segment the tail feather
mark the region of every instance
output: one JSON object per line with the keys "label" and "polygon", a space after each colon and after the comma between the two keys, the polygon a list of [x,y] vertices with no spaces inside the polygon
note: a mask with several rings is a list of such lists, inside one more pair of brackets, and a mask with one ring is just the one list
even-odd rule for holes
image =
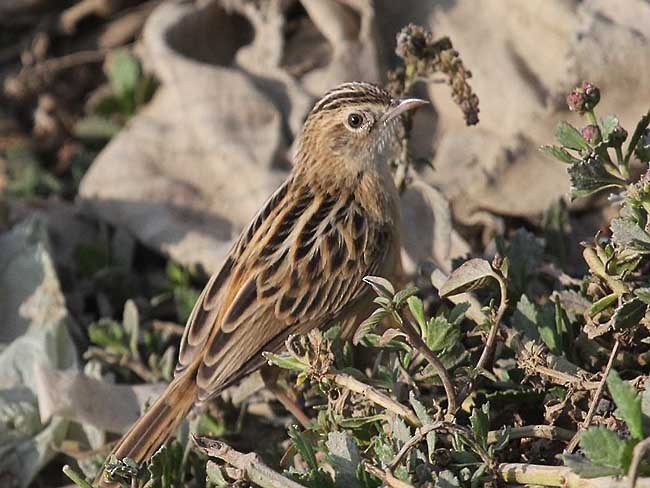
{"label": "tail feather", "polygon": [[[174,379],[164,392],[118,442],[112,453],[118,460],[128,457],[139,464],[149,459],[165,442],[175,431],[191,409],[196,398],[197,386],[192,372],[188,370],[178,377]],[[95,485],[104,488],[112,488],[119,485],[105,480],[103,469],[95,480]]]}

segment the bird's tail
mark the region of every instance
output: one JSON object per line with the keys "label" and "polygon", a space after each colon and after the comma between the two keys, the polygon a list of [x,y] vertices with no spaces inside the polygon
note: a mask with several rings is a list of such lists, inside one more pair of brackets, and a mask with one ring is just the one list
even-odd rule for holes
{"label": "bird's tail", "polygon": [[[139,464],[149,459],[165,442],[175,431],[191,409],[196,398],[197,388],[193,372],[187,369],[183,374],[173,380],[158,400],[142,415],[119,441],[111,453],[119,460],[127,457]],[[95,480],[94,486],[105,488],[113,488],[120,485],[105,479],[104,468]]]}

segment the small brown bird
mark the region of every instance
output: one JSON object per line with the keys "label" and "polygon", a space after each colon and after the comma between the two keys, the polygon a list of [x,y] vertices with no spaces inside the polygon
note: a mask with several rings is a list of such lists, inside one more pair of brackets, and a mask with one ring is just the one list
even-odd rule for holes
{"label": "small brown bird", "polygon": [[[323,96],[314,106],[306,120],[300,136],[293,169],[285,182],[267,201],[235,243],[220,271],[212,276],[198,300],[188,321],[183,335],[174,379],[163,394],[118,442],[113,452],[118,459],[128,457],[139,463],[147,460],[173,433],[195,403],[205,402],[234,382],[263,366],[263,351],[280,352],[289,335],[338,324],[349,334],[367,316],[373,297],[370,289],[361,281],[366,274],[393,277],[399,268],[399,197],[387,163],[396,157],[403,128],[400,114],[428,103],[418,99],[395,99],[384,89],[370,83],[352,82],[340,85]],[[101,486],[115,486],[101,477]]]}

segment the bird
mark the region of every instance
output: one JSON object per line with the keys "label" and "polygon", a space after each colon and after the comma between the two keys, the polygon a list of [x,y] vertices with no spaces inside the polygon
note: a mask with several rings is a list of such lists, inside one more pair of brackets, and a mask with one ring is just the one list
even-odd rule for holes
{"label": "bird", "polygon": [[[367,316],[372,307],[373,291],[362,281],[365,276],[373,275],[393,278],[400,271],[399,194],[393,180],[389,163],[398,157],[404,132],[403,114],[429,102],[415,98],[396,98],[380,86],[365,82],[346,82],[327,92],[316,102],[306,118],[299,135],[292,168],[285,181],[267,200],[235,242],[220,269],[209,280],[199,297],[184,328],[174,378],[163,393],[116,444],[112,453],[118,460],[129,458],[139,464],[145,462],[164,444],[195,405],[204,404],[232,384],[266,364],[262,352],[281,352],[289,336],[339,324],[347,336]],[[117,486],[101,472],[95,484],[106,487]]]}

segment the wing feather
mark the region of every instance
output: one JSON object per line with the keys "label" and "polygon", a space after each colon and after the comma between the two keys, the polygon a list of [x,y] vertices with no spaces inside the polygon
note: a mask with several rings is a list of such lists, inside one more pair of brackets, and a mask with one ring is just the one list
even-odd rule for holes
{"label": "wing feather", "polygon": [[370,220],[352,195],[314,194],[306,187],[296,187],[296,180],[288,180],[267,202],[233,248],[221,271],[209,282],[197,304],[188,323],[181,347],[179,369],[201,358],[197,376],[201,401],[221,391],[224,387],[262,364],[262,350],[280,350],[289,334],[323,326],[336,320],[346,309],[362,299],[369,299],[370,292],[360,279],[366,275],[390,271],[388,253],[392,252],[392,234],[384,224]]}

